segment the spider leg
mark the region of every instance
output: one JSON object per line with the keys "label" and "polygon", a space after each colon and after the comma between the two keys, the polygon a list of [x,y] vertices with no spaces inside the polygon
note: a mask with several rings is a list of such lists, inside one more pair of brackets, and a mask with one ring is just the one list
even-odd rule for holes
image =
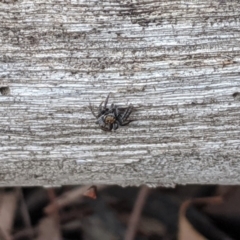
{"label": "spider leg", "polygon": [[118,107],[114,104],[112,103],[110,108],[110,112],[114,113],[115,118],[117,118],[120,114]]}
{"label": "spider leg", "polygon": [[113,102],[110,107],[111,112],[113,110],[115,109],[113,108],[116,108],[115,104]]}
{"label": "spider leg", "polygon": [[117,120],[114,124],[113,122],[113,128],[114,130],[118,129],[119,125],[118,121]]}
{"label": "spider leg", "polygon": [[111,93],[109,93],[105,101],[104,105],[104,109],[105,111],[108,101],[109,97]]}
{"label": "spider leg", "polygon": [[103,110],[102,106],[103,102],[101,102],[100,106],[99,104],[98,112],[98,116],[96,117],[100,117],[102,114]]}
{"label": "spider leg", "polygon": [[126,109],[123,114],[122,114],[118,117],[118,121],[120,125],[120,126],[124,126],[129,124],[131,122],[135,120],[130,120],[126,121],[128,117],[129,117],[132,112],[133,107],[132,106],[131,104],[127,109],[126,107]]}
{"label": "spider leg", "polygon": [[111,106],[109,110],[113,113],[114,113],[115,117],[118,118],[118,117],[123,115],[128,108],[124,107],[119,107],[114,104],[111,104]]}
{"label": "spider leg", "polygon": [[119,125],[121,126],[125,126],[129,124],[129,123],[134,121],[135,120],[130,120],[123,122],[120,120],[119,121]]}
{"label": "spider leg", "polygon": [[125,112],[127,108],[125,107],[117,107],[119,114],[123,114]]}
{"label": "spider leg", "polygon": [[108,112],[109,110],[107,107],[108,100],[110,93],[109,93],[105,101],[103,106],[102,107],[103,102],[103,100],[99,106],[98,113],[98,117],[99,117],[104,114]]}
{"label": "spider leg", "polygon": [[94,113],[93,108],[90,102],[89,108],[91,111],[93,115],[93,116],[97,118],[97,115]]}
{"label": "spider leg", "polygon": [[132,105],[130,105],[121,116],[121,119],[123,123],[126,119],[127,121],[127,119],[130,115],[132,113],[132,109],[133,109]]}

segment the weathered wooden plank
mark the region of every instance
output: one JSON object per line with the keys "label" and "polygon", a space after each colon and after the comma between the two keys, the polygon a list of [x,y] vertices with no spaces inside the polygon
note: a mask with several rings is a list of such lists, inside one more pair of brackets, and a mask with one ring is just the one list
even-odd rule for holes
{"label": "weathered wooden plank", "polygon": [[[210,183],[233,184],[240,183],[239,147],[240,143],[240,103],[239,99],[240,83],[240,1],[116,1],[44,1],[36,0],[8,1],[0,1],[0,88],[9,87],[10,93],[0,94],[0,185],[49,185],[99,183],[115,183],[123,185],[138,185],[144,183],[151,185],[167,185],[194,183]],[[125,127],[110,133],[103,132],[95,124],[95,120],[88,108],[89,102],[96,106],[103,101],[109,92],[113,92],[110,101],[122,105],[133,104],[136,109],[132,116],[136,121]]]}

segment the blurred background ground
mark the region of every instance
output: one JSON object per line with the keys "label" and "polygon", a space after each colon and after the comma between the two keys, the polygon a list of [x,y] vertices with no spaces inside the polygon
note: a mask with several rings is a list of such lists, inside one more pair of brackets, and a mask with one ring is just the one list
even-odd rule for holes
{"label": "blurred background ground", "polygon": [[198,240],[207,239],[221,240],[240,239],[240,186],[221,186],[213,185],[203,186],[199,185],[179,186],[172,188],[160,188],[151,189],[145,186],[134,187],[102,186],[66,186],[59,188],[43,188],[37,187],[25,188],[1,188],[0,193],[0,240],[107,240],[121,239],[128,240],[136,239],[141,240]]}

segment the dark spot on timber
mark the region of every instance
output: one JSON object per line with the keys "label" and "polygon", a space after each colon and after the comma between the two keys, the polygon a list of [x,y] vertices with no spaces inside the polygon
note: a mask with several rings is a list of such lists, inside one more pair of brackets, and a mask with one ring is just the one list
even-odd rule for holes
{"label": "dark spot on timber", "polygon": [[35,179],[41,177],[42,175],[35,174],[33,175]]}
{"label": "dark spot on timber", "polygon": [[[191,101],[191,105],[194,105],[192,106],[197,105],[203,105],[207,103],[201,102],[197,102],[193,101],[192,103]],[[212,100],[211,102],[213,103]]]}
{"label": "dark spot on timber", "polygon": [[3,95],[8,95],[10,92],[10,88],[8,87],[0,87],[0,93]]}
{"label": "dark spot on timber", "polygon": [[4,3],[9,4],[17,2],[17,0],[0,0],[0,2]]}
{"label": "dark spot on timber", "polygon": [[235,100],[239,100],[240,102],[240,93],[238,92],[233,93],[232,95]]}
{"label": "dark spot on timber", "polygon": [[[149,5],[145,4],[144,7],[141,7],[141,5],[128,2],[125,4],[120,4],[120,9],[117,15],[125,17],[125,16],[129,17],[132,23],[134,24],[138,24],[143,27],[147,27],[150,23],[156,23],[157,19],[155,18],[156,12],[160,11],[159,9],[153,8]],[[154,14],[155,12],[155,16]]]}
{"label": "dark spot on timber", "polygon": [[37,39],[35,38],[36,37],[30,36],[27,38],[30,44],[33,45],[37,43]]}

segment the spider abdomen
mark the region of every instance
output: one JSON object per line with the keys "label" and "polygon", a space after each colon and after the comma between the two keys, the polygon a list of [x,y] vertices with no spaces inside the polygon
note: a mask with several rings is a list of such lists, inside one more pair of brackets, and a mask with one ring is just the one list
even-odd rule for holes
{"label": "spider abdomen", "polygon": [[108,124],[112,124],[116,122],[116,118],[114,116],[110,116],[108,115],[106,116],[105,117],[105,123]]}

